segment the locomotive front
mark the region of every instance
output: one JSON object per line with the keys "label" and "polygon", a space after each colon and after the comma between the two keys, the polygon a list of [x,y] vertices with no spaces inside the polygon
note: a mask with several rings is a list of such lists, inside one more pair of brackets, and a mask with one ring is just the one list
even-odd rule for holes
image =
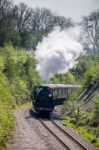
{"label": "locomotive front", "polygon": [[33,105],[35,111],[39,113],[44,112],[49,113],[53,111],[54,110],[53,99],[53,95],[52,90],[48,87],[38,86],[34,88],[34,92]]}

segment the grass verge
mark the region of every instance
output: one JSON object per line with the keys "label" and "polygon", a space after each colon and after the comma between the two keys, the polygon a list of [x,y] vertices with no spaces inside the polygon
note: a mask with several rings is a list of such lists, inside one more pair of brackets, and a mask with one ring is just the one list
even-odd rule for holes
{"label": "grass verge", "polygon": [[91,127],[90,128],[86,126],[83,126],[77,125],[73,123],[71,123],[71,118],[67,118],[69,119],[62,120],[62,123],[68,127],[71,128],[76,131],[76,133],[80,134],[82,138],[84,138],[93,144],[98,148],[99,148],[99,135],[98,137],[92,133],[93,129],[95,133],[96,132],[98,131]]}
{"label": "grass verge", "polygon": [[[7,145],[7,142],[13,138],[14,130],[15,132],[15,118],[13,116],[13,110],[6,108],[7,106],[2,105],[1,107],[0,105],[0,150],[6,150],[7,148],[6,143]],[[23,104],[18,106],[18,105],[14,108],[16,109],[24,109],[24,108],[32,106],[31,103],[32,102],[27,102]]]}

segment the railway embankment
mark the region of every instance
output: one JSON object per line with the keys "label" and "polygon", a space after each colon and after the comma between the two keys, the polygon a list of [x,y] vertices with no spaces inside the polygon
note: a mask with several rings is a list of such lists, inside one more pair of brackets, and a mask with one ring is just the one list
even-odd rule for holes
{"label": "railway embankment", "polygon": [[[70,102],[65,104],[66,105],[65,112],[68,114],[64,114],[63,120],[63,124],[67,126],[72,129],[79,134],[84,138],[89,141],[99,149],[99,124],[98,115],[99,97],[99,81],[95,82],[91,87],[91,88],[85,90],[77,99],[74,104],[70,105]],[[66,110],[67,106],[70,109]]]}

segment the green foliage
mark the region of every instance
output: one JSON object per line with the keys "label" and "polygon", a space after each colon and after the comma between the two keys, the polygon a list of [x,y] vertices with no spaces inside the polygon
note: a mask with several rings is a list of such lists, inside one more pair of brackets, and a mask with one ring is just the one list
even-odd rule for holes
{"label": "green foliage", "polygon": [[79,57],[78,62],[76,66],[76,68],[72,69],[71,72],[75,77],[76,82],[80,84],[83,84],[84,86],[84,88],[88,86],[89,86],[94,83],[94,81],[98,80],[99,78],[99,55],[97,52],[97,55],[95,55],[87,54]]}
{"label": "green foliage", "polygon": [[18,31],[17,32],[14,28],[7,26],[3,26],[5,27],[1,28],[0,33],[0,46],[4,46],[5,42],[7,44],[11,42],[13,46],[20,46],[20,37]]}
{"label": "green foliage", "polygon": [[93,111],[94,109],[93,114],[93,118],[92,118],[94,122],[96,122],[98,126],[99,124],[99,95],[98,95],[94,103]]}
{"label": "green foliage", "polygon": [[14,121],[12,117],[11,116],[11,111],[13,107],[14,109],[15,104],[14,100],[10,92],[9,83],[9,82],[6,76],[2,73],[0,73],[0,146],[3,145],[4,145],[4,144],[7,140],[9,129],[13,126],[14,122],[12,121]]}
{"label": "green foliage", "polygon": [[31,92],[36,84],[41,82],[41,79],[36,70],[36,61],[32,55],[32,57],[27,53],[23,50],[13,48],[11,45],[6,45],[5,47],[1,48],[0,49],[0,146],[2,146],[6,143],[8,136],[8,135],[14,124],[14,120],[11,114],[11,111],[18,105],[25,103],[26,101],[30,101]]}
{"label": "green foliage", "polygon": [[0,70],[1,72],[4,68],[4,61],[3,57],[0,56]]}
{"label": "green foliage", "polygon": [[93,103],[93,107],[92,107],[93,109],[89,112],[83,112],[83,113],[79,111],[80,110],[76,108],[79,107],[79,103],[78,105],[74,100],[69,100],[66,102],[65,103],[62,110],[63,110],[63,116],[65,119],[63,120],[63,124],[68,126],[68,127],[72,128],[77,132],[83,137],[88,140],[96,146],[99,147],[99,94],[96,98],[95,102]]}
{"label": "green foliage", "polygon": [[62,113],[65,115],[72,115],[70,114],[74,113],[75,107],[75,102],[73,100],[73,102],[68,100],[68,101],[65,102],[62,109]]}
{"label": "green foliage", "polygon": [[10,129],[12,129],[14,125],[14,120],[12,116],[11,115],[11,111],[8,105],[8,103],[4,102],[0,102],[0,147],[4,145],[7,141],[8,137],[8,133],[10,132]]}
{"label": "green foliage", "polygon": [[88,86],[93,85],[94,82],[98,80],[99,80],[99,63],[97,62],[91,62],[93,63],[89,63],[91,64],[89,65],[85,74],[85,86]]}
{"label": "green foliage", "polygon": [[20,46],[25,49],[28,50],[32,49],[35,50],[37,43],[37,38],[32,35],[31,33],[24,31],[25,32],[21,32],[20,35],[21,41]]}
{"label": "green foliage", "polygon": [[76,122],[75,118],[68,118],[64,120],[63,119],[62,123],[70,128],[72,128],[84,138],[87,140],[88,140],[96,146],[99,147],[99,137],[97,137],[93,131],[93,128],[83,125],[81,125],[77,126],[77,122]]}
{"label": "green foliage", "polygon": [[68,127],[72,128],[76,131],[83,137],[88,140],[96,146],[99,147],[99,94],[96,98],[95,102],[93,104],[93,109],[89,112],[83,113],[78,111],[77,108],[79,105],[75,102],[72,100],[71,102],[70,100],[66,102],[64,106],[63,107],[64,118],[68,118],[64,120],[63,119],[63,124],[67,125]]}
{"label": "green foliage", "polygon": [[55,83],[59,83],[70,84],[75,84],[75,78],[73,74],[69,71],[67,73],[63,74],[56,74],[52,79],[51,77],[51,82]]}
{"label": "green foliage", "polygon": [[[71,115],[75,114],[80,112],[76,112],[79,110],[77,110],[79,107],[79,103],[77,104],[76,100],[79,95],[79,94],[81,90],[82,89],[74,89],[72,92],[68,93],[67,100],[67,102],[66,100],[62,108],[63,115],[66,115],[73,116]],[[79,115],[80,114],[78,114],[78,115]]]}
{"label": "green foliage", "polygon": [[86,72],[88,65],[89,61],[88,63],[88,59],[87,56],[80,56],[78,59],[78,64],[77,62],[76,68],[72,69],[73,74],[75,75],[76,81],[80,81],[80,83],[83,78],[85,72]]}

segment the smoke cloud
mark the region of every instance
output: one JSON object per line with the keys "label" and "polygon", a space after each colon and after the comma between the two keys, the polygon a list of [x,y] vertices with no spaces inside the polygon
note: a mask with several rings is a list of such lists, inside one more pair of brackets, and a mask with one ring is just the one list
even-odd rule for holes
{"label": "smoke cloud", "polygon": [[46,37],[43,38],[42,42],[40,42],[37,46],[35,54],[36,58],[38,62],[37,67],[37,69],[42,77],[43,77],[43,79],[47,80],[54,75],[59,73],[63,73],[67,72],[67,71],[75,66],[77,62],[76,60],[83,51],[83,47],[82,46],[79,42],[80,27],[75,27],[73,28],[69,28],[68,30],[62,31],[58,28],[57,28]]}

